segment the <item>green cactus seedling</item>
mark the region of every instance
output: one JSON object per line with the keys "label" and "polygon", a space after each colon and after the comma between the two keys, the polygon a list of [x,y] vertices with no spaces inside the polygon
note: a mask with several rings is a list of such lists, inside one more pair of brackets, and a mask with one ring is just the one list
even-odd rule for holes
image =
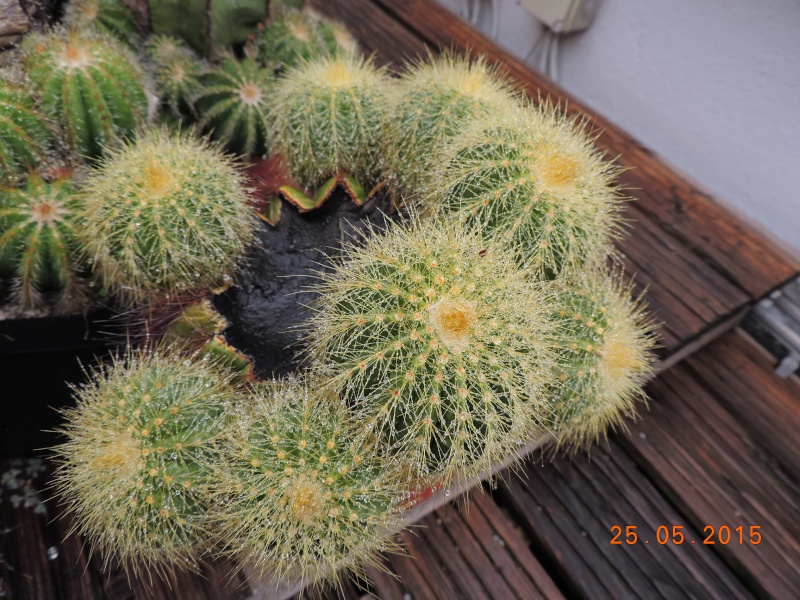
{"label": "green cactus seedling", "polygon": [[136,45],[141,39],[140,33],[135,23],[130,8],[121,0],[71,0],[64,6],[64,14],[63,23],[70,28],[79,29],[91,28],[101,33],[108,34],[132,46]]}
{"label": "green cactus seedling", "polygon": [[75,529],[87,538],[93,549],[100,551],[106,564],[118,563],[131,572],[169,574],[176,568],[194,568],[199,554],[204,548],[200,526],[205,513],[209,472],[207,465],[213,461],[214,443],[223,432],[226,410],[239,401],[237,392],[230,386],[226,377],[206,363],[158,351],[129,351],[124,358],[115,358],[112,364],[94,371],[91,382],[77,390],[77,407],[65,410],[66,423],[62,432],[68,440],[55,449],[61,464],[55,475],[55,482],[61,498],[74,512],[76,519]]}
{"label": "green cactus seedling", "polygon": [[547,278],[554,278],[564,271],[580,270],[588,259],[607,249],[620,227],[620,196],[613,182],[620,169],[607,161],[584,132],[581,121],[561,115],[553,106],[543,105],[538,107],[528,106],[479,120],[466,132],[442,148],[433,161],[438,166],[426,177],[425,192],[427,205],[446,214],[454,214],[508,242],[518,255],[521,262]]}
{"label": "green cactus seedling", "polygon": [[33,34],[26,37],[22,45],[26,73],[39,96],[42,111],[58,121],[70,149],[83,156],[97,157],[120,137],[129,135],[146,120],[148,107],[144,84],[144,75],[136,59],[122,44],[111,38],[93,32],[61,29],[44,34]]}
{"label": "green cactus seedling", "polygon": [[334,579],[338,569],[356,570],[361,562],[374,562],[378,552],[392,546],[389,537],[399,520],[398,494],[391,478],[392,469],[376,453],[374,447],[357,443],[348,431],[347,413],[340,404],[323,395],[314,395],[309,386],[295,380],[260,384],[250,406],[240,409],[225,446],[222,460],[217,465],[216,508],[210,521],[219,534],[220,540],[235,556],[251,565],[257,578],[266,575],[276,581]]}
{"label": "green cactus seedling", "polygon": [[10,184],[27,169],[32,169],[39,165],[52,138],[44,119],[35,107],[34,102],[29,93],[0,77],[0,185]]}
{"label": "green cactus seedling", "polygon": [[620,277],[595,272],[584,276],[576,283],[558,285],[554,317],[557,323],[555,372],[558,380],[553,392],[557,399],[552,427],[559,445],[575,448],[584,447],[605,435],[608,428],[622,425],[624,417],[634,417],[636,400],[645,400],[643,385],[652,374],[654,340],[652,323],[645,317],[643,307],[630,299],[631,288],[622,284]]}
{"label": "green cactus seedling", "polygon": [[41,304],[47,292],[57,293],[59,307],[76,308],[86,299],[85,282],[79,274],[79,250],[75,228],[76,195],[72,183],[66,178],[49,184],[35,176],[31,176],[22,189],[0,189],[0,278],[10,278],[13,282],[14,295],[23,307],[31,307]]}
{"label": "green cactus seedling", "polygon": [[213,138],[223,141],[234,152],[244,155],[263,155],[266,151],[266,138],[269,119],[267,110],[274,78],[269,70],[260,68],[254,60],[250,59],[237,60],[233,58],[227,58],[221,62],[219,66],[205,75],[195,100],[200,117],[200,128],[210,131]]}
{"label": "green cactus seedling", "polygon": [[79,215],[83,243],[95,269],[108,287],[126,301],[135,302],[166,294],[184,294],[199,293],[219,287],[230,281],[252,236],[256,220],[249,206],[242,174],[222,152],[208,143],[186,135],[175,135],[163,130],[153,130],[105,158],[86,178]]}
{"label": "green cactus seedling", "polygon": [[173,117],[187,116],[194,114],[194,98],[200,90],[201,77],[208,69],[208,65],[201,59],[179,38],[163,35],[149,37],[145,46],[145,52],[152,66],[156,89],[162,102],[167,105]]}
{"label": "green cactus seedling", "polygon": [[322,276],[319,300],[308,337],[309,349],[323,375],[330,378],[369,432],[377,436],[381,444],[402,459],[417,476],[462,480],[505,457],[534,434],[534,428],[548,417],[548,407],[538,391],[547,380],[549,323],[546,292],[523,277],[508,252],[498,244],[486,243],[479,234],[466,231],[460,226],[430,219],[424,223],[394,227],[384,236],[375,235],[362,247],[351,246],[343,263]]}

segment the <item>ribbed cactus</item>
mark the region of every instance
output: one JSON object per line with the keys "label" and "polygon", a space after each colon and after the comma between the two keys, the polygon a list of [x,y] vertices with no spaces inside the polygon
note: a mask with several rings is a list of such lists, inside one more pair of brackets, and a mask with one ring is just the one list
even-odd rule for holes
{"label": "ribbed cactus", "polygon": [[141,40],[141,35],[134,21],[132,12],[123,0],[71,0],[64,6],[64,14],[63,23],[70,28],[78,29],[91,28],[101,33],[109,34],[126,43],[134,45]]}
{"label": "ribbed cactus", "polygon": [[430,58],[411,67],[394,89],[391,99],[392,107],[385,141],[389,175],[404,196],[417,193],[421,176],[432,169],[432,154],[435,147],[458,135],[477,118],[494,118],[516,108],[517,101],[512,88],[483,57],[474,61],[448,54],[435,58]]}
{"label": "ribbed cactus", "polygon": [[256,221],[249,207],[241,173],[221,151],[196,138],[172,134],[163,130],[153,130],[105,158],[85,179],[79,216],[82,240],[95,269],[110,289],[118,293],[123,300],[136,302],[164,294],[204,292],[230,281],[252,235]]}
{"label": "ribbed cactus", "polygon": [[201,77],[210,67],[201,59],[181,40],[172,36],[156,35],[149,38],[146,43],[145,48],[146,55],[151,64],[157,92],[163,104],[167,105],[173,117],[194,114],[194,98],[199,90]]}
{"label": "ribbed cactus", "polygon": [[247,54],[258,60],[260,64],[270,69],[277,70],[298,66],[303,62],[318,56],[335,56],[342,53],[353,55],[357,53],[357,43],[343,26],[308,9],[302,11],[285,9],[263,27],[258,30],[248,43],[246,49]]}
{"label": "ribbed cactus", "polygon": [[205,512],[209,471],[207,465],[214,461],[214,441],[222,434],[226,411],[239,400],[237,392],[229,385],[226,377],[206,363],[154,351],[129,351],[127,355],[92,373],[92,381],[77,390],[77,406],[65,411],[66,422],[62,432],[68,440],[56,448],[61,464],[54,478],[61,498],[70,506],[77,520],[76,528],[103,557],[106,563],[118,563],[133,573],[149,572],[168,573],[175,568],[193,567],[205,544],[200,537],[201,525]]}
{"label": "ribbed cactus", "polygon": [[534,433],[533,428],[548,417],[548,408],[538,392],[547,379],[549,327],[547,293],[521,275],[507,251],[458,226],[430,220],[423,225],[395,226],[385,236],[375,235],[362,247],[350,247],[344,262],[322,276],[321,293],[308,335],[309,349],[321,372],[331,379],[368,431],[406,463],[415,474],[451,480],[464,478],[502,458]]}
{"label": "ribbed cactus", "polygon": [[584,447],[605,435],[608,428],[622,424],[624,417],[635,415],[635,401],[646,399],[642,387],[652,373],[654,339],[652,323],[645,317],[643,307],[630,299],[631,288],[622,283],[620,277],[594,272],[570,284],[560,284],[557,288],[554,317],[557,322],[555,373],[558,380],[553,392],[557,399],[552,426],[559,444],[568,447]]}
{"label": "ribbed cactus", "polygon": [[437,167],[426,176],[425,190],[428,207],[449,214],[454,214],[508,242],[525,265],[549,278],[583,266],[588,257],[596,256],[606,249],[619,227],[620,196],[613,182],[619,170],[613,163],[606,161],[578,120],[564,116],[550,105],[530,106],[492,115],[478,121],[465,133],[452,140],[433,158]]}
{"label": "ribbed cactus", "polygon": [[10,278],[16,299],[24,308],[41,304],[49,291],[57,297],[59,305],[66,308],[77,308],[85,298],[85,282],[79,275],[79,249],[75,231],[76,194],[70,179],[61,179],[49,184],[35,176],[31,176],[23,188],[12,188],[0,189],[0,278]]}
{"label": "ribbed cactus", "polygon": [[52,137],[44,118],[35,107],[33,98],[23,89],[0,77],[0,186],[12,184],[16,178],[27,170],[33,169],[40,164]]}
{"label": "ribbed cactus", "polygon": [[272,149],[284,155],[293,176],[308,189],[316,188],[323,180],[344,171],[361,180],[376,180],[378,175],[381,126],[386,116],[386,89],[391,83],[385,71],[374,67],[370,61],[351,56],[317,58],[289,71],[278,81],[272,99],[272,121],[270,131],[270,141]]}
{"label": "ribbed cactus", "polygon": [[398,523],[398,489],[392,485],[392,471],[371,445],[360,445],[348,432],[347,414],[340,404],[295,380],[260,384],[250,406],[240,409],[225,444],[222,460],[216,463],[216,509],[209,518],[224,546],[240,560],[252,566],[255,576],[267,575],[271,580],[333,579],[339,569],[357,569],[359,563],[374,561],[376,553],[390,546],[391,525]]}
{"label": "ribbed cactus", "polygon": [[266,139],[269,120],[268,111],[274,79],[270,71],[262,68],[252,59],[237,60],[233,58],[227,58],[204,76],[195,100],[200,117],[200,125],[202,129],[210,131],[213,138],[223,141],[231,151],[244,155],[263,155],[266,151]]}
{"label": "ribbed cactus", "polygon": [[143,73],[135,57],[119,41],[93,32],[63,29],[43,34],[33,34],[26,37],[22,45],[26,72],[40,99],[42,112],[53,117],[61,126],[65,139],[72,150],[83,156],[97,157],[120,136],[128,136],[146,120],[148,106],[145,91]]}

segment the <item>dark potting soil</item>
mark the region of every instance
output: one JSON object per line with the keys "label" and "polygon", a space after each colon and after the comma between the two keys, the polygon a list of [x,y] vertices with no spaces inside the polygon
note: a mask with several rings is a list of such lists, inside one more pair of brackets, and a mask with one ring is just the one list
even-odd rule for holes
{"label": "dark potting soil", "polygon": [[398,214],[389,215],[391,202],[387,195],[381,194],[361,207],[357,206],[340,190],[336,190],[323,206],[311,212],[301,214],[294,206],[284,202],[280,219],[276,227],[263,223],[258,235],[258,242],[250,253],[248,265],[238,277],[236,285],[214,299],[215,306],[232,324],[224,333],[228,342],[253,359],[257,377],[264,379],[304,370],[301,342],[306,324],[313,313],[310,306],[319,296],[309,288],[320,280],[314,273],[331,269],[331,259],[340,256],[344,243],[363,241],[369,224],[382,231],[390,219],[399,219]]}

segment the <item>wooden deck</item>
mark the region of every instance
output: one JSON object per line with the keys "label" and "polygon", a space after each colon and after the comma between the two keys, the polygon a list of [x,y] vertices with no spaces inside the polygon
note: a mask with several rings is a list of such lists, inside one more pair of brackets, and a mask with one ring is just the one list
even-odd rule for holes
{"label": "wooden deck", "polygon": [[[536,455],[497,482],[471,494],[466,511],[463,501],[440,509],[401,536],[408,554],[385,556],[384,570],[369,569],[370,584],[344,581],[340,589],[311,593],[311,597],[379,598],[384,600],[586,598],[798,598],[800,589],[800,381],[775,377],[770,359],[735,325],[752,302],[800,272],[800,261],[780,249],[709,196],[679,176],[629,136],[502,51],[429,0],[311,0],[319,10],[346,23],[366,49],[394,68],[400,60],[441,48],[470,49],[499,63],[532,97],[547,96],[588,118],[602,132],[598,143],[627,168],[622,180],[635,200],[626,206],[633,233],[619,244],[626,266],[663,325],[662,372],[649,387],[650,404],[637,421],[587,453],[554,459]],[[58,507],[38,501],[47,497],[47,466],[23,457],[0,460],[0,599],[169,599],[190,600],[245,599],[251,594],[241,578],[227,581],[228,565],[207,565],[202,576],[183,574],[172,588],[127,580],[122,573],[101,574],[97,557],[89,557],[77,536],[65,537],[70,519],[55,519]],[[659,543],[658,535],[677,531],[684,535],[683,544]],[[625,544],[625,527],[636,527],[637,544]],[[615,525],[622,527],[621,545],[611,544]],[[761,543],[751,544],[751,527],[757,527]],[[703,544],[712,526],[714,545]]]}

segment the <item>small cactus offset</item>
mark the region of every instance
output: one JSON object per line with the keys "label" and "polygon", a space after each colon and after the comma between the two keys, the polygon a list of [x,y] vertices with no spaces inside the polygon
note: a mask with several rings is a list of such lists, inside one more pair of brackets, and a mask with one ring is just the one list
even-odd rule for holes
{"label": "small cactus offset", "polygon": [[359,179],[376,179],[379,169],[381,127],[386,116],[387,107],[385,93],[391,83],[384,69],[376,69],[370,61],[352,56],[318,57],[295,69],[290,70],[278,80],[272,99],[272,120],[270,135],[271,149],[284,155],[293,176],[306,188],[312,189],[329,177],[345,172]]}
{"label": "small cactus offset", "polygon": [[16,178],[26,171],[35,168],[40,164],[51,141],[52,136],[43,117],[36,108],[33,98],[23,89],[0,77],[0,186],[13,184]]}
{"label": "small cactus offset", "polygon": [[266,138],[269,119],[267,110],[274,80],[270,71],[262,68],[252,59],[237,60],[233,58],[227,58],[203,77],[201,86],[194,99],[200,116],[200,127],[211,132],[212,137],[225,143],[230,150],[242,155],[262,155],[266,153]]}
{"label": "small cactus offset", "polygon": [[346,411],[330,398],[314,394],[307,385],[295,380],[260,384],[250,406],[239,410],[216,470],[216,507],[209,520],[223,543],[235,557],[251,565],[256,577],[268,576],[273,581],[312,581],[319,585],[319,579],[335,579],[337,570],[357,570],[361,564],[375,562],[377,553],[393,546],[389,538],[399,521],[398,495],[387,463],[378,457],[373,447],[358,444],[349,432]]}
{"label": "small cactus offset", "polygon": [[68,441],[55,448],[61,464],[54,477],[61,500],[70,506],[77,520],[76,530],[87,538],[92,548],[101,552],[106,564],[117,563],[135,574],[153,571],[166,576],[175,568],[196,568],[197,558],[204,547],[200,525],[204,517],[209,479],[207,464],[213,462],[214,442],[222,434],[227,407],[238,402],[238,395],[222,374],[207,364],[159,352],[130,350],[124,358],[115,358],[112,364],[94,371],[91,382],[77,390],[77,407],[65,410],[66,424],[62,431]]}
{"label": "small cactus offset", "polygon": [[630,299],[631,288],[623,284],[618,275],[611,276],[600,272],[592,272],[580,278],[577,283],[562,283],[558,285],[554,316],[557,324],[555,373],[558,380],[553,392],[556,398],[552,427],[559,445],[569,448],[581,448],[599,440],[608,429],[622,424],[624,417],[634,417],[636,401],[646,399],[643,386],[652,373],[654,339],[652,323],[645,317],[643,307]]}
{"label": "small cactus offset", "polygon": [[313,11],[308,9],[302,11],[285,9],[258,31],[248,43],[246,50],[247,54],[257,59],[264,67],[274,70],[278,70],[297,66],[308,60],[318,56],[335,56],[343,53],[353,55],[358,52],[357,43],[342,25],[327,19]]}
{"label": "small cactus offset", "polygon": [[27,308],[42,304],[48,291],[54,293],[58,299],[57,305],[64,308],[78,308],[86,298],[85,280],[80,277],[79,250],[75,228],[76,193],[72,184],[68,179],[57,180],[50,184],[35,176],[31,176],[22,189],[0,189],[0,278],[11,278],[14,296],[22,306]]}
{"label": "small cactus offset", "polygon": [[418,189],[422,175],[432,169],[432,153],[434,148],[460,133],[476,118],[494,117],[516,109],[517,101],[512,88],[483,57],[473,61],[446,53],[438,58],[430,58],[411,67],[394,89],[386,142],[389,176],[404,195],[413,195]]}
{"label": "small cactus offset", "polygon": [[27,35],[22,45],[26,73],[39,96],[42,111],[58,121],[70,149],[82,156],[93,158],[99,156],[120,137],[128,136],[146,121],[148,106],[144,82],[144,75],[135,57],[119,41],[93,32],[63,29],[43,34]]}
{"label": "small cactus offset", "polygon": [[177,117],[193,115],[194,111],[193,99],[200,89],[200,78],[208,70],[208,66],[179,38],[163,35],[157,35],[149,37],[145,46],[145,53],[152,66],[153,75],[157,92],[163,104],[167,106],[172,116]]}
{"label": "small cactus offset", "polygon": [[308,337],[310,351],[322,373],[329,377],[367,430],[419,476],[462,480],[503,458],[534,435],[536,426],[549,418],[549,409],[539,392],[548,379],[548,297],[539,284],[530,283],[520,274],[510,254],[498,244],[487,244],[479,234],[466,232],[462,227],[430,219],[421,225],[395,226],[384,236],[374,235],[363,248],[351,246],[345,262],[321,276],[320,297]]}
{"label": "small cactus offset", "polygon": [[108,287],[125,301],[136,302],[165,294],[198,293],[229,283],[252,236],[256,220],[249,206],[242,175],[236,167],[221,151],[204,141],[185,135],[175,135],[163,130],[152,130],[108,156],[86,177],[79,214],[82,240],[95,269]]}
{"label": "small cactus offset", "polygon": [[67,27],[78,29],[91,28],[101,33],[108,34],[132,46],[136,45],[141,39],[141,35],[134,21],[132,12],[123,0],[71,0],[65,5],[63,22]]}
{"label": "small cactus offset", "polygon": [[427,206],[447,214],[454,214],[508,242],[523,264],[544,277],[553,278],[565,271],[580,270],[589,259],[605,252],[620,228],[620,195],[613,182],[620,169],[605,159],[584,131],[581,121],[561,115],[553,106],[543,105],[538,107],[528,106],[477,121],[468,131],[445,145],[435,158],[436,167],[426,178],[425,190]]}

